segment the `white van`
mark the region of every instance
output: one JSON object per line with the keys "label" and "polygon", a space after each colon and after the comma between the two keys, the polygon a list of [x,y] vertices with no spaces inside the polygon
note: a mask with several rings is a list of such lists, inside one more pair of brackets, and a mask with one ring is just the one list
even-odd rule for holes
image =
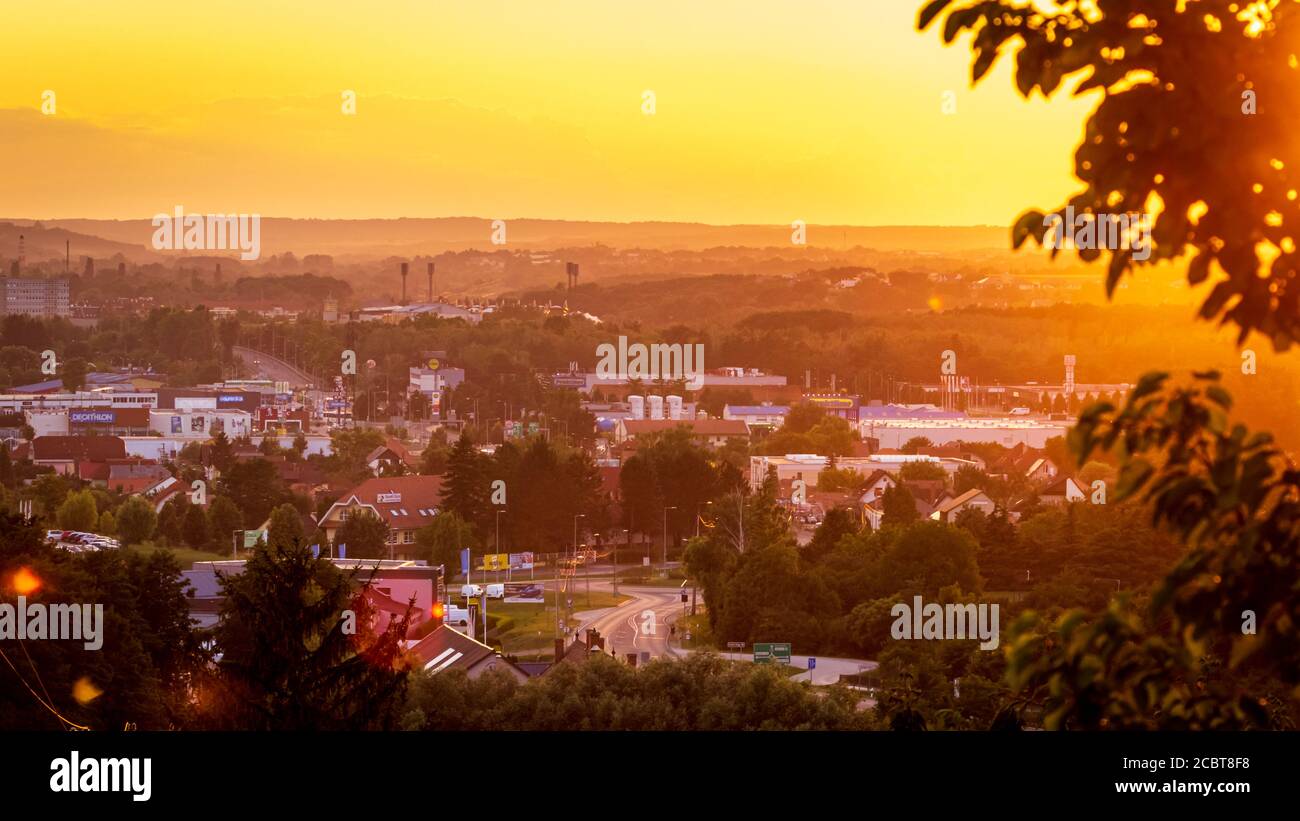
{"label": "white van", "polygon": [[505,584],[496,583],[498,584],[488,584],[486,587],[486,594],[489,599],[503,599],[505,596]]}
{"label": "white van", "polygon": [[461,589],[461,595],[466,598],[480,598],[483,594],[483,589],[481,586],[472,584],[464,584]]}
{"label": "white van", "polygon": [[469,612],[467,608],[460,608],[455,606],[451,606],[446,608],[443,624],[454,627],[468,627],[469,623]]}

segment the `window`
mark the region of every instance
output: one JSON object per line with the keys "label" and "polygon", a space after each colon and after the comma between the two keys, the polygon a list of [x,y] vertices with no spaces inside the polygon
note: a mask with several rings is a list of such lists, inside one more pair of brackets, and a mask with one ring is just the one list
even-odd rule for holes
{"label": "window", "polygon": [[408,530],[403,532],[403,543],[408,544],[414,543],[415,539],[414,531]]}

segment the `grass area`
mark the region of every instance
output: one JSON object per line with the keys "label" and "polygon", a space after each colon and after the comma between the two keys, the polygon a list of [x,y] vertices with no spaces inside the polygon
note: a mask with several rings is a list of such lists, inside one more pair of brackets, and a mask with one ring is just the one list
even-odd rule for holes
{"label": "grass area", "polygon": [[[554,595],[552,591],[546,603],[504,603],[493,601],[488,603],[489,641],[500,645],[505,653],[519,656],[550,655],[555,634],[555,614]],[[617,606],[631,597],[621,595],[616,597],[609,591],[592,590],[589,606],[585,590],[579,589],[572,594],[573,612],[580,612]],[[569,627],[575,627],[580,623],[575,619],[568,619]]]}
{"label": "grass area", "polygon": [[178,561],[184,569],[190,569],[194,562],[227,560],[231,557],[227,554],[221,554],[184,547],[174,547],[149,543],[141,543],[124,548],[125,551],[142,553],[165,552],[171,553]]}

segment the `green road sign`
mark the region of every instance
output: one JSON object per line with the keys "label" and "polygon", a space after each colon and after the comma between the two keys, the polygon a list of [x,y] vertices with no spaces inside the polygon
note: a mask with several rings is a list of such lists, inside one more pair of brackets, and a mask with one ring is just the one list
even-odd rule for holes
{"label": "green road sign", "polygon": [[766,664],[774,662],[782,664],[791,664],[791,643],[755,643],[753,647],[753,663]]}

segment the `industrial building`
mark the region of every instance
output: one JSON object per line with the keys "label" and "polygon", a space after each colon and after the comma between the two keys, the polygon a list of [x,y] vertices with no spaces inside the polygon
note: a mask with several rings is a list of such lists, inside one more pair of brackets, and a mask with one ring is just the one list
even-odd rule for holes
{"label": "industrial building", "polygon": [[55,279],[2,277],[0,283],[0,315],[22,315],[36,317],[70,317],[69,282],[65,279]]}

